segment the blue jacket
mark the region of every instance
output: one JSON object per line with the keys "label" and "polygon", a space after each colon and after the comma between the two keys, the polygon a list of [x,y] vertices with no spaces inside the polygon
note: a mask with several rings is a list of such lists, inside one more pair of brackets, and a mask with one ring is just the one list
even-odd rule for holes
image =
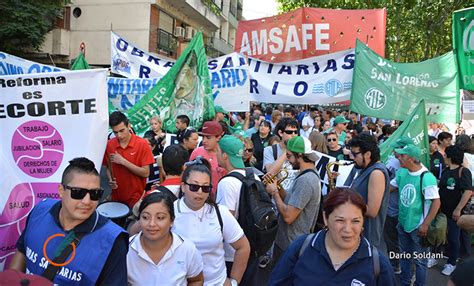
{"label": "blue jacket", "polygon": [[[83,236],[78,246],[68,258],[65,265],[58,268],[58,273],[55,277],[54,282],[59,285],[92,285],[97,284],[100,276],[105,265],[110,262],[109,257],[114,248],[116,240],[124,239],[126,244],[126,236],[124,230],[109,220],[95,213],[82,224],[74,229],[79,232],[82,226],[92,226],[87,228],[87,234]],[[44,272],[48,265],[48,260],[54,259],[56,250],[69,232],[63,230],[54,214],[57,213],[51,209],[56,209],[58,215],[61,202],[54,200],[44,200],[36,205],[28,217],[28,221],[20,240],[24,240],[20,243],[24,248],[18,250],[23,251],[26,257],[26,272],[40,275]],[[115,270],[121,272],[125,272],[125,280],[126,274],[126,265],[120,267],[120,263],[114,264],[118,266]],[[127,250],[126,245],[119,250],[123,255],[122,259],[126,260],[126,252]],[[45,257],[45,252],[48,258]]]}
{"label": "blue jacket", "polygon": [[368,241],[362,236],[360,246],[356,251],[337,271],[333,268],[331,260],[325,247],[325,242],[326,231],[321,231],[318,236],[313,239],[301,256],[298,258],[300,249],[307,235],[303,235],[294,241],[285,252],[271,274],[270,278],[269,285],[357,285],[373,286],[374,285],[395,286],[396,284],[395,275],[387,257],[379,253],[380,261],[380,272],[378,278],[375,277],[374,266],[372,255],[372,248]]}

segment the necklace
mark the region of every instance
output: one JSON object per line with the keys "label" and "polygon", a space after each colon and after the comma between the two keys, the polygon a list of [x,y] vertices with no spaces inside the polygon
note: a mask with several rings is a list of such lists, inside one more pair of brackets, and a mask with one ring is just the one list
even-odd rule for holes
{"label": "necklace", "polygon": [[353,256],[359,247],[360,245],[361,240],[359,236],[359,238],[357,246],[349,256],[344,260],[340,262],[333,262],[331,261],[333,266],[336,271],[348,260]]}

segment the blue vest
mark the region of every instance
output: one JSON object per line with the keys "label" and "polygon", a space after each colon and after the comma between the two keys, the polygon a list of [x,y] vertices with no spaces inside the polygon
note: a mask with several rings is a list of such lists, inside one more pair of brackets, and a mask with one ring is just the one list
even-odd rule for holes
{"label": "blue vest", "polygon": [[375,218],[365,217],[364,220],[364,235],[369,241],[372,244],[379,248],[381,247],[383,236],[383,230],[388,206],[390,193],[390,180],[388,172],[384,164],[379,162],[377,162],[367,168],[359,171],[359,175],[353,180],[351,187],[355,189],[363,198],[366,203],[368,202],[368,187],[370,175],[374,170],[380,170],[384,174],[385,180],[384,193],[381,204],[378,214]]}
{"label": "blue vest", "polygon": [[[107,222],[90,233],[84,235],[75,251],[74,258],[67,265],[60,267],[56,276],[53,282],[59,285],[95,285],[110,253],[116,239],[124,230],[110,221]],[[29,216],[27,225],[24,234],[24,238],[26,261],[26,273],[30,273],[38,275],[42,275],[48,266],[48,262],[43,253],[43,250],[46,240],[56,233],[65,235],[52,238],[48,241],[46,248],[46,253],[50,261],[54,259],[56,250],[68,233],[59,226],[50,212],[51,208],[59,201],[46,199],[35,206]],[[66,263],[72,256],[74,252],[66,259]]]}

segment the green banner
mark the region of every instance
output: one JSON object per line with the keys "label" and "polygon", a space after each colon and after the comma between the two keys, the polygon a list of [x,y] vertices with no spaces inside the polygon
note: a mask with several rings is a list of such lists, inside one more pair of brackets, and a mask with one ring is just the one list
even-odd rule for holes
{"label": "green banner", "polygon": [[142,134],[150,128],[148,120],[155,115],[159,115],[163,122],[162,128],[167,131],[176,132],[175,122],[176,116],[184,114],[190,118],[190,125],[196,128],[200,128],[204,120],[209,120],[213,118],[215,113],[209,74],[204,46],[203,42],[202,33],[198,32],[191,41],[173,66],[157,84],[145,94],[143,98],[130,109],[126,111],[129,119],[133,127],[137,134]]}
{"label": "green banner", "polygon": [[355,55],[355,64],[353,76],[351,100],[350,109],[361,114],[386,119],[404,120],[412,113],[421,99],[425,100],[427,118],[428,122],[451,123],[456,123],[460,121],[460,104],[457,74],[453,52],[419,63],[395,63],[382,58],[361,42],[357,40]]}
{"label": "green banner", "polygon": [[73,66],[72,64],[71,70],[81,70],[90,69],[89,65],[85,58],[83,53],[81,51],[74,61]]}
{"label": "green banner", "polygon": [[452,27],[453,31],[453,46],[457,61],[458,67],[460,88],[467,90],[474,90],[474,7],[456,11],[453,14],[453,23]]}
{"label": "green banner", "polygon": [[429,152],[429,146],[427,125],[427,121],[425,113],[425,104],[423,99],[416,107],[410,116],[406,118],[402,125],[385,141],[380,145],[380,149],[381,159],[385,163],[393,151],[392,143],[402,136],[406,136],[412,139],[414,144],[420,148],[422,155],[420,160],[428,169],[430,161]]}

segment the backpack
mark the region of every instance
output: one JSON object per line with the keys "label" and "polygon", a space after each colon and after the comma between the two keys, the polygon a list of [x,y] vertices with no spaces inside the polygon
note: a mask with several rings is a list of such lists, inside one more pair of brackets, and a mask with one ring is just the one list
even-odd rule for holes
{"label": "backpack", "polygon": [[266,191],[264,184],[260,181],[256,180],[252,168],[245,168],[246,176],[236,172],[229,173],[224,177],[232,177],[236,178],[242,182],[242,186],[240,191],[239,204],[239,216],[237,220],[242,228],[250,244],[252,252],[259,256],[264,255],[271,247],[275,239],[278,227],[278,223],[277,216],[271,198]]}
{"label": "backpack", "polygon": [[[371,245],[372,254],[372,258],[374,269],[375,278],[378,279],[380,272],[380,255],[378,250],[375,246]],[[319,235],[320,231],[316,232],[318,233],[312,233],[307,235],[298,253],[298,259],[300,258],[311,242],[316,240]]]}

